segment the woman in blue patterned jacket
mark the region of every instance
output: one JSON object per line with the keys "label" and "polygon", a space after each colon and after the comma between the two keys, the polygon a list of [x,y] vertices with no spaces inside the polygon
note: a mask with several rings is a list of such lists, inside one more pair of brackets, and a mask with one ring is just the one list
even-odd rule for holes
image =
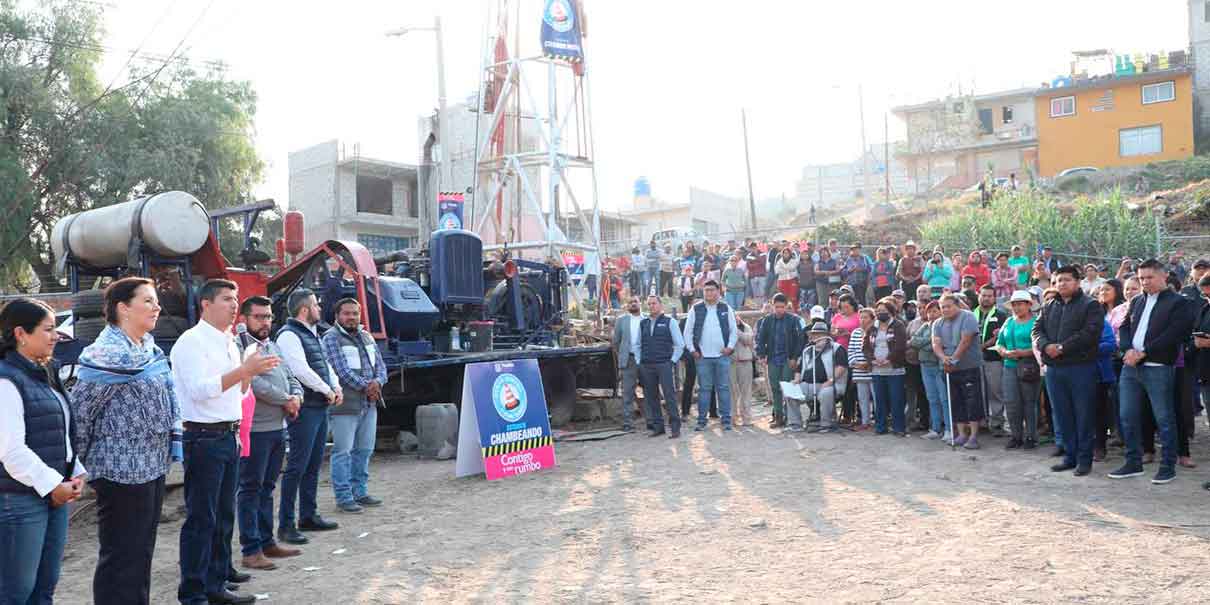
{"label": "woman in blue patterned jacket", "polygon": [[75,408],[77,451],[90,470],[90,484],[97,493],[99,555],[93,586],[95,603],[149,604],[150,573],[169,463],[180,460],[179,408],[173,389],[172,378],[167,359],[150,334],[161,312],[153,281],[140,278],[124,278],[111,284],[105,294],[105,316],[109,324],[80,357],[79,381],[71,394]]}

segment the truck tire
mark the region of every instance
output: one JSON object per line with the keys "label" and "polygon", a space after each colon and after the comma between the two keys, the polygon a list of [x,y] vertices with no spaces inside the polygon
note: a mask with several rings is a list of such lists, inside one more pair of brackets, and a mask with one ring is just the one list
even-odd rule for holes
{"label": "truck tire", "polygon": [[557,363],[541,367],[541,372],[544,392],[552,427],[565,426],[571,421],[575,411],[575,405],[577,394],[575,373],[567,364]]}
{"label": "truck tire", "polygon": [[151,334],[157,341],[168,340],[174,340],[180,337],[188,328],[188,322],[187,318],[168,315],[159,317],[155,329],[152,330]]}
{"label": "truck tire", "polygon": [[107,324],[103,318],[91,317],[90,318],[77,320],[74,324],[74,336],[76,340],[87,342],[95,341]]}
{"label": "truck tire", "polygon": [[103,318],[104,314],[104,291],[99,289],[91,289],[77,292],[72,297],[72,312],[77,320],[97,318]]}

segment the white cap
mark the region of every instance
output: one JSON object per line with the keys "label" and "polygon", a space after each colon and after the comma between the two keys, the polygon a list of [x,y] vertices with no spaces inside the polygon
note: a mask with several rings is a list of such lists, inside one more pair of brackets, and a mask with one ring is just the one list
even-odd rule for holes
{"label": "white cap", "polygon": [[823,319],[825,316],[825,312],[822,306],[816,305],[811,308],[810,313],[810,319]]}
{"label": "white cap", "polygon": [[1026,302],[1033,303],[1033,298],[1029,292],[1025,290],[1016,290],[1012,295],[1009,301],[1010,303],[1021,302]]}

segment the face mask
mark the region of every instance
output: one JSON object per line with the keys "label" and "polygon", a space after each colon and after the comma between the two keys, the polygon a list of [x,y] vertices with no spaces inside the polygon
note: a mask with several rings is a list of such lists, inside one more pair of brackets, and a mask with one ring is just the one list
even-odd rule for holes
{"label": "face mask", "polygon": [[884,312],[876,314],[876,317],[879,322],[885,323],[891,321],[891,314]]}

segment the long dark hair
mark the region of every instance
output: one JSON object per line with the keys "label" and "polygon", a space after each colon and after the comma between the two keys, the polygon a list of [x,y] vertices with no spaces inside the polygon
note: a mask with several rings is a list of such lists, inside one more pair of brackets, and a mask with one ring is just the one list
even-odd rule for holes
{"label": "long dark hair", "polygon": [[156,285],[152,280],[139,277],[127,277],[115,281],[106,288],[104,295],[104,317],[109,324],[117,325],[119,320],[117,309],[119,303],[131,304],[138,289],[143,286],[149,286],[154,290]]}
{"label": "long dark hair", "polygon": [[6,355],[11,351],[16,351],[17,341],[15,335],[15,329],[19,327],[28,333],[32,333],[48,316],[53,316],[53,311],[45,302],[23,297],[12,300],[0,310],[0,356]]}
{"label": "long dark hair", "polygon": [[[1115,278],[1113,278],[1106,281],[1103,286],[1112,288],[1114,292],[1114,307],[1118,306],[1126,302],[1124,296],[1124,287],[1122,282]],[[1106,306],[1105,311],[1107,312],[1113,309]]]}

